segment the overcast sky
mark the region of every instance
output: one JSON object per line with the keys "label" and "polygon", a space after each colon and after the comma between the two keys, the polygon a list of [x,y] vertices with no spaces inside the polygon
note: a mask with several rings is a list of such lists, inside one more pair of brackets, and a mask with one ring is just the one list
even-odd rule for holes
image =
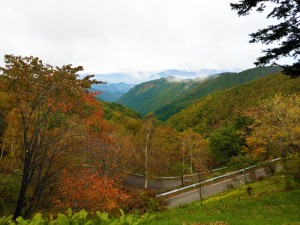
{"label": "overcast sky", "polygon": [[70,64],[83,66],[86,73],[129,73],[133,75],[133,79],[138,79],[138,72],[147,73],[171,69],[177,69],[193,71],[208,68],[222,70],[240,70],[254,67],[253,63],[264,47],[259,44],[249,44],[249,34],[267,25],[266,16],[255,12],[247,17],[238,17],[236,13],[230,9],[229,3],[239,1],[237,0],[99,0],[0,0],[1,11],[0,16],[0,62],[3,66],[3,54],[12,54],[26,56],[33,55],[52,65]]}

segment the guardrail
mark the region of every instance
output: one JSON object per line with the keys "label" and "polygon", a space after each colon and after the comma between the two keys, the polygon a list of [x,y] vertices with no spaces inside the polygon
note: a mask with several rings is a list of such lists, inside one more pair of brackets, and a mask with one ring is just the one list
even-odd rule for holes
{"label": "guardrail", "polygon": [[[153,179],[164,179],[166,180],[171,179],[169,180],[174,179],[181,179],[181,176],[174,176],[170,177],[150,177]],[[144,177],[144,175],[140,174],[133,173],[126,171],[124,171],[124,172],[133,176],[142,177]],[[198,174],[196,173],[192,174],[189,174],[183,175],[184,178],[189,177],[198,176]],[[228,168],[229,167],[219,167],[221,168],[212,169],[211,172],[214,172]],[[206,172],[202,173],[200,174],[206,174]]]}
{"label": "guardrail", "polygon": [[[207,180],[193,184],[192,184],[188,186],[176,189],[163,193],[160,194],[155,197],[160,197],[175,193],[181,191],[191,188],[195,188],[197,186],[201,184],[206,184],[204,183],[212,182],[219,179],[226,177],[228,177],[232,175],[237,174],[241,172],[244,172],[248,170],[256,167],[260,165],[262,164],[259,164],[259,165],[255,165],[245,168],[232,172],[216,177],[211,178]],[[275,162],[280,160],[283,158],[278,158],[262,163],[264,164],[272,162]]]}

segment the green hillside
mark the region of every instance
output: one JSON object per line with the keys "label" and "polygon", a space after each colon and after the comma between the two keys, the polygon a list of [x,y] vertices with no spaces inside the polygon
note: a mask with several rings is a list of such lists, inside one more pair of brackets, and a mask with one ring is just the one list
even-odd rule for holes
{"label": "green hillside", "polygon": [[260,100],[270,97],[279,92],[288,93],[300,92],[300,79],[291,79],[287,76],[278,74],[268,76],[255,81],[250,82],[246,84],[213,93],[203,98],[196,103],[178,113],[170,118],[167,122],[169,124],[179,131],[182,131],[190,128],[197,132],[204,133],[208,133],[213,129],[219,126],[223,122],[229,122],[233,120],[235,115],[237,115],[241,112],[246,110],[258,104]]}
{"label": "green hillside", "polygon": [[283,191],[282,178],[278,177],[273,177],[259,182],[250,184],[253,194],[249,196],[247,193],[245,185],[235,190],[229,191],[204,200],[203,205],[198,202],[167,210],[167,211],[157,214],[155,218],[146,224],[169,225],[180,225],[184,224],[189,225],[207,225],[211,224],[228,225],[252,225],[295,224],[300,224],[300,213],[299,215],[300,207],[300,191],[296,190],[287,192]]}
{"label": "green hillside", "polygon": [[107,120],[115,122],[120,123],[124,122],[127,118],[136,119],[140,119],[141,117],[142,116],[138,113],[118,103],[112,102],[107,102],[99,101],[102,107],[104,112],[104,116]]}
{"label": "green hillside", "polygon": [[178,82],[172,77],[166,77],[168,78],[163,78],[143,83],[134,87],[117,101],[117,102],[122,104],[139,112],[144,115],[148,113],[148,112],[152,112],[171,102],[172,101],[195,85],[198,81],[189,80],[185,80]]}
{"label": "green hillside", "polygon": [[171,102],[162,106],[162,107],[154,112],[159,120],[165,121],[173,115],[179,112],[183,109],[196,102],[201,98],[213,92],[236,86],[250,81],[255,80],[270,74],[278,73],[281,69],[278,67],[258,67],[260,68],[255,68],[243,71],[239,73],[227,73],[221,74],[215,77],[208,79],[203,82],[199,83],[188,90],[177,98],[176,98]]}

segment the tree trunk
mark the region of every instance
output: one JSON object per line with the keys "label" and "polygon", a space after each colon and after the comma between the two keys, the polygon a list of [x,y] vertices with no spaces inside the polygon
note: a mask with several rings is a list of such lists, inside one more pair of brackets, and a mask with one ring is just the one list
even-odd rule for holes
{"label": "tree trunk", "polygon": [[149,155],[149,151],[150,151],[148,147],[149,143],[150,136],[151,132],[150,124],[148,124],[147,131],[145,146],[144,153],[145,160],[144,165],[145,173],[144,171],[145,176],[145,180],[144,187],[146,189],[148,188],[148,184],[149,170],[148,172],[149,168],[148,161]]}
{"label": "tree trunk", "polygon": [[184,187],[184,174],[181,174],[180,178],[181,178],[182,187]]}
{"label": "tree trunk", "polygon": [[148,178],[149,177],[145,176],[144,189],[147,189],[148,187]]}
{"label": "tree trunk", "polygon": [[18,217],[22,215],[22,211],[25,205],[26,205],[25,200],[26,193],[29,183],[29,165],[30,163],[29,158],[29,154],[30,153],[26,152],[25,160],[24,164],[22,181],[21,186],[19,193],[16,207],[13,219],[14,220]]}
{"label": "tree trunk", "polygon": [[26,120],[23,114],[22,115],[23,130],[23,134],[24,152],[24,156],[23,173],[21,187],[19,193],[16,207],[15,212],[13,218],[14,220],[18,217],[22,215],[22,211],[26,204],[25,199],[27,190],[30,183],[30,169],[32,161],[32,155],[30,152],[30,145],[28,142],[27,129],[28,129],[26,125]]}
{"label": "tree trunk", "polygon": [[3,159],[4,153],[4,147],[2,146],[1,150],[1,154],[0,159]]}

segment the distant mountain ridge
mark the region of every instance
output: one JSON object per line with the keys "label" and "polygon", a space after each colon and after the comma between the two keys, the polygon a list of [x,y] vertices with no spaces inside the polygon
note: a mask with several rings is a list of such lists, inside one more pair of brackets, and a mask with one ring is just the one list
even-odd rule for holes
{"label": "distant mountain ridge", "polygon": [[173,77],[166,77],[146,82],[135,86],[128,92],[120,98],[117,102],[137,111],[138,112],[144,115],[148,113],[148,112],[152,112],[158,109],[162,106],[169,103],[197,83],[195,81],[188,79],[180,79]]}
{"label": "distant mountain ridge", "polygon": [[96,91],[101,91],[102,93],[98,95],[96,95],[96,98],[100,99],[106,102],[114,102],[124,95],[127,92],[134,86],[133,84],[129,84],[122,82],[118,83],[114,83],[100,84],[93,84],[91,90],[91,91],[95,92]]}
{"label": "distant mountain ridge", "polygon": [[150,80],[158,79],[166,77],[175,77],[183,79],[194,79],[200,77],[206,77],[212,75],[227,72],[223,70],[209,69],[204,69],[197,71],[188,71],[172,69],[170,70],[166,70],[161,72],[155,73],[150,76]]}
{"label": "distant mountain ridge", "polygon": [[97,84],[93,84],[92,87],[98,90],[112,92],[110,93],[120,92],[125,93],[131,89],[134,85],[135,84],[129,84],[122,82],[118,82],[120,83],[115,83]]}
{"label": "distant mountain ridge", "polygon": [[106,82],[111,83],[117,83],[124,82],[130,84],[138,84],[149,81],[162,78],[164,77],[173,76],[180,78],[191,79],[201,76],[201,77],[215,74],[227,72],[227,70],[207,69],[202,69],[194,71],[190,71],[174,69],[168,69],[170,70],[165,70],[157,72],[141,72],[125,73],[121,73],[99,74],[95,74],[94,77],[97,80]]}
{"label": "distant mountain ridge", "polygon": [[[154,112],[158,119],[164,121],[201,98],[215,91],[221,90],[239,85],[268,75],[269,74],[277,73],[282,70],[278,67],[260,67],[258,68],[251,69],[237,73],[226,73],[211,75],[204,79],[203,78],[193,79],[180,79],[175,76],[169,76],[136,85],[120,98],[117,102],[122,104],[144,115],[150,112]],[[167,72],[159,76],[169,74],[169,72]]]}

